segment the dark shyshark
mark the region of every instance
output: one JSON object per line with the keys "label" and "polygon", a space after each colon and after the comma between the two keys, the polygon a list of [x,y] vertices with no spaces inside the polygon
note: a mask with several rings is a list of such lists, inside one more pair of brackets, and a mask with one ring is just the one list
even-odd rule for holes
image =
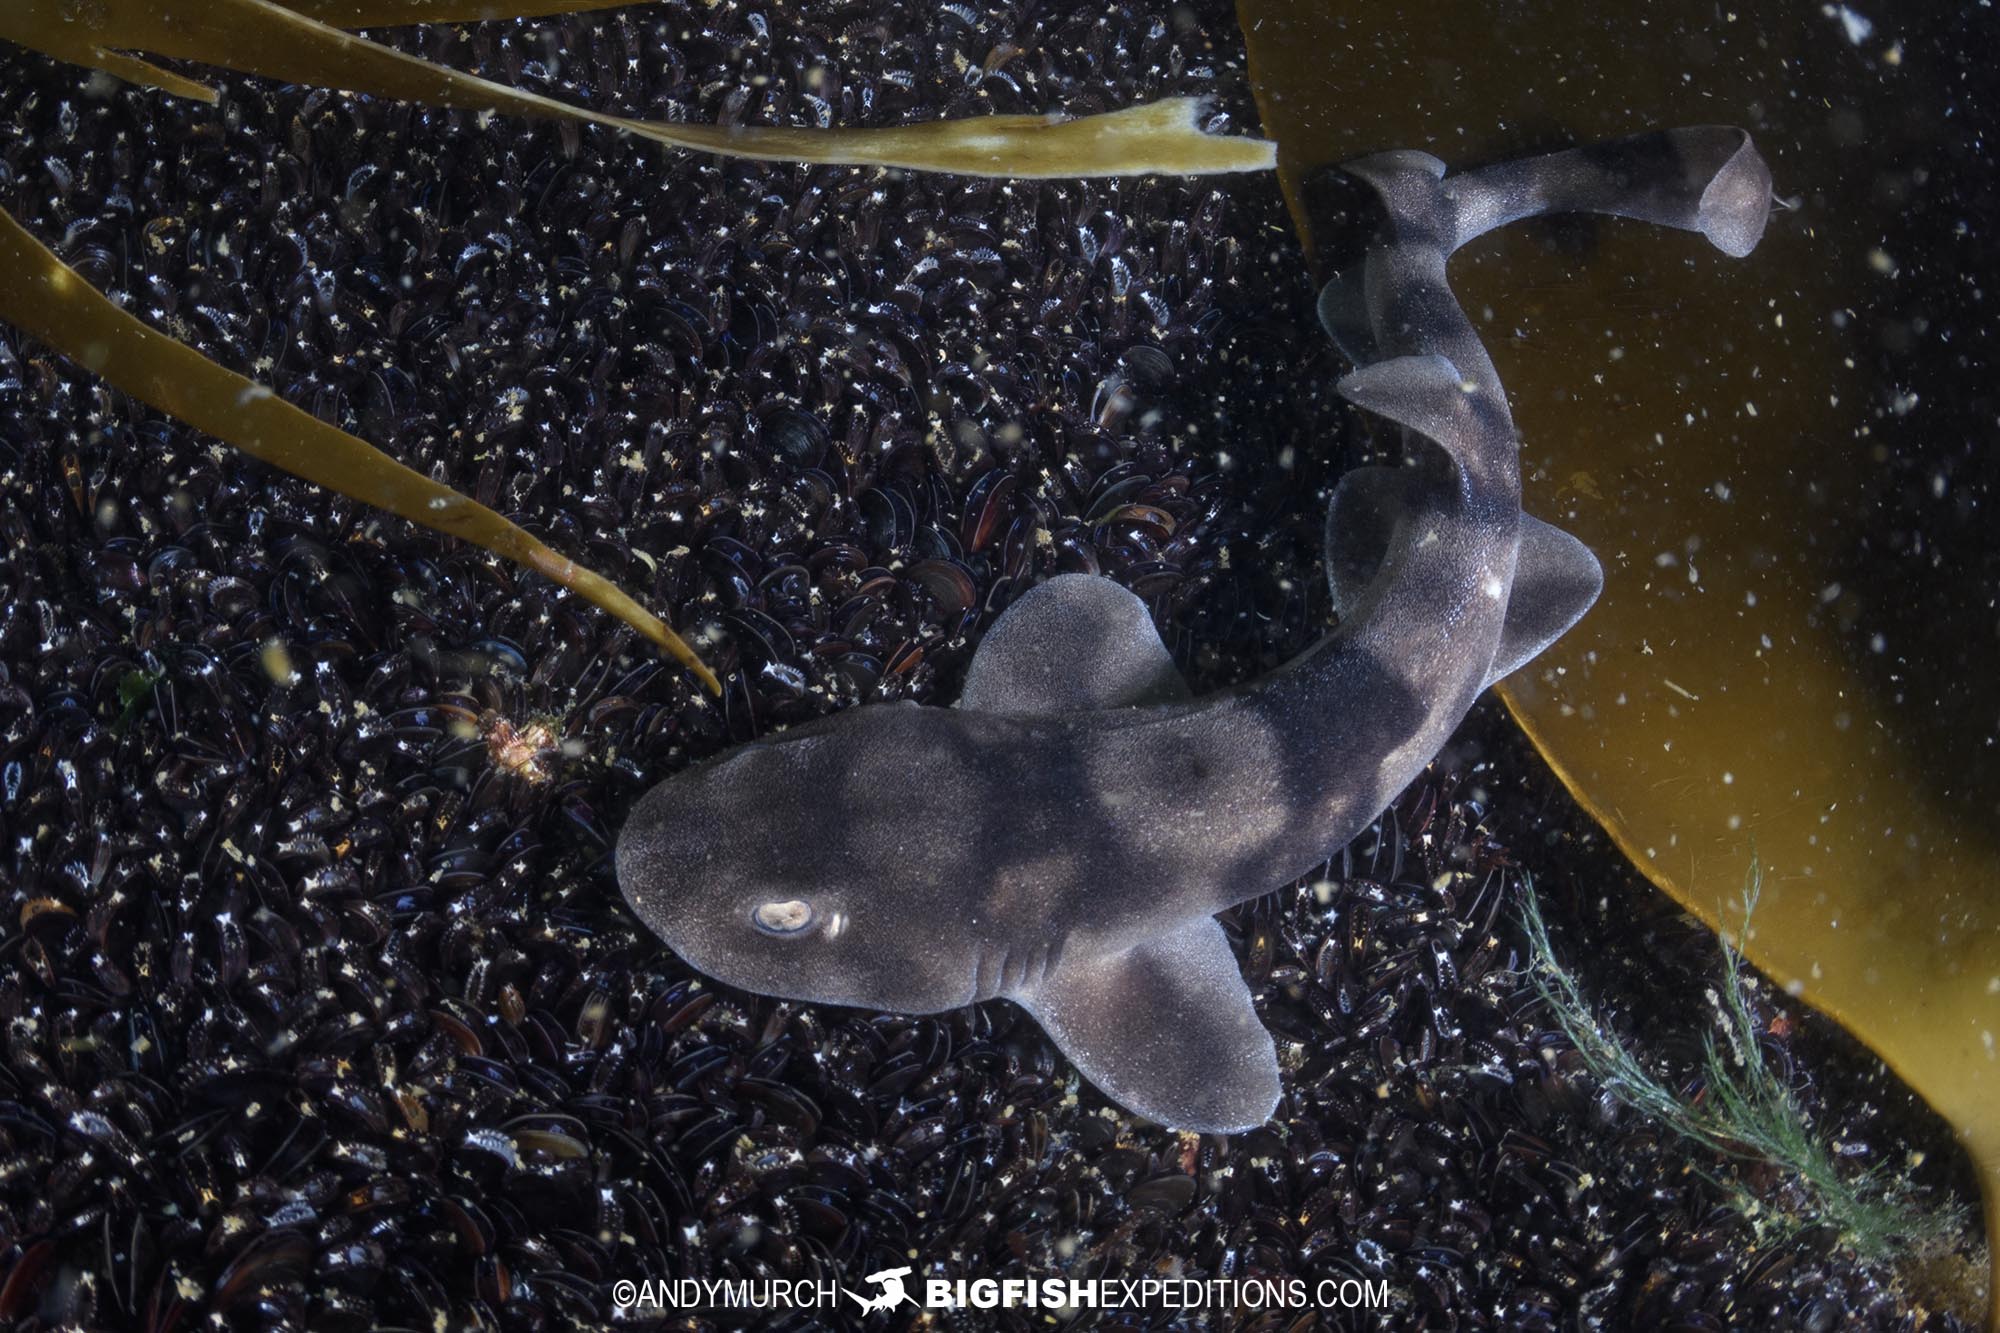
{"label": "dark shyshark", "polygon": [[1355,367],[1336,387],[1351,402],[1404,428],[1408,465],[1355,469],[1337,487],[1326,522],[1325,557],[1339,628],[1266,678],[1192,699],[1141,601],[1106,578],[1065,574],[1030,590],[998,619],[975,654],[957,707],[869,704],[737,748],[661,782],[634,808],[616,846],[619,886],[637,914],[692,966],[729,984],[760,993],[902,1013],[937,1012],[1000,996],[1021,1003],[1083,1074],[1127,1109],[1179,1129],[1231,1133],[1264,1123],[1280,1096],[1276,1054],[1215,914],[1307,874],[1366,827],[1433,758],[1487,685],[1525,664],[1584,614],[1602,586],[1597,560],[1575,539],[1522,513],[1516,431],[1495,369],[1446,282],[1446,260],[1462,244],[1509,221],[1562,210],[1609,213],[1699,232],[1729,256],[1747,255],[1761,237],[1771,201],[1770,172],[1743,130],[1710,126],[1662,132],[1453,174],[1422,152],[1389,152],[1344,165],[1379,201],[1381,220],[1322,292],[1320,318]]}

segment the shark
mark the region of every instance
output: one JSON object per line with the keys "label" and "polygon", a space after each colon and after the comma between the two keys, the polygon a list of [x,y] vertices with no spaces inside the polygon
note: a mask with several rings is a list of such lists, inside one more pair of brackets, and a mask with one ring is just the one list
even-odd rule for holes
{"label": "shark", "polygon": [[934,1013],[1004,996],[1023,1007],[1082,1075],[1127,1111],[1186,1132],[1239,1133],[1268,1121],[1281,1097],[1277,1052],[1216,915],[1309,874],[1370,825],[1439,752],[1483,691],[1531,660],[1587,611],[1603,585],[1599,563],[1573,536],[1523,513],[1517,434],[1497,371],[1446,279],[1449,256],[1482,234],[1520,219],[1571,210],[1616,215],[1697,233],[1729,257],[1748,255],[1763,233],[1772,199],[1770,170],[1743,129],[1711,125],[1668,130],[1455,172],[1429,153],[1393,150],[1342,164],[1368,213],[1319,296],[1319,319],[1353,368],[1335,386],[1348,402],[1401,428],[1403,461],[1345,473],[1328,505],[1322,554],[1338,620],[1330,632],[1269,675],[1193,697],[1139,598],[1102,576],[1062,574],[1034,587],[1002,612],[976,649],[955,707],[868,703],[747,743],[665,778],[636,802],[615,845],[617,882],[638,917],[696,970],[749,992],[883,1012]]}

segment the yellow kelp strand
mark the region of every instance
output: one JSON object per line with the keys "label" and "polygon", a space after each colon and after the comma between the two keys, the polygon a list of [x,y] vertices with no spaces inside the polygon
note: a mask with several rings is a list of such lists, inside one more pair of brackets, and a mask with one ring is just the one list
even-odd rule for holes
{"label": "yellow kelp strand", "polygon": [[[63,59],[188,96],[214,100],[213,90],[153,65],[132,53],[199,61],[269,78],[439,106],[561,119],[608,126],[677,147],[755,159],[889,167],[1006,178],[1195,174],[1264,170],[1275,165],[1275,145],[1255,138],[1209,135],[1199,128],[1200,99],[1178,98],[1086,117],[1007,115],[876,128],[814,128],[692,125],[608,116],[463,73],[386,47],[266,0],[99,0],[80,8],[63,0],[7,0],[0,8],[0,36]],[[485,12],[486,6],[324,2],[302,6],[350,16],[395,11]]]}
{"label": "yellow kelp strand", "polygon": [[485,21],[557,15],[629,6],[635,0],[280,0],[284,7],[321,23],[348,28]]}

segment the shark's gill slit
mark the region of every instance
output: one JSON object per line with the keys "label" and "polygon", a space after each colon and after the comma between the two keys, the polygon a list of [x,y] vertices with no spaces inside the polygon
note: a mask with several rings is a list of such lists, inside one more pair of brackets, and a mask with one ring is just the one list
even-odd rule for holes
{"label": "shark's gill slit", "polygon": [[[1281,1096],[1275,1049],[1215,914],[1309,873],[1369,825],[1439,751],[1485,687],[1524,665],[1585,613],[1603,583],[1597,560],[1578,540],[1521,512],[1519,443],[1498,374],[1446,279],[1450,252],[1495,225],[1556,210],[1613,213],[1700,233],[1730,256],[1754,247],[1770,210],[1769,171],[1741,129],[1704,127],[1666,131],[1449,176],[1440,160],[1417,151],[1376,154],[1343,167],[1380,199],[1382,222],[1338,261],[1318,305],[1323,325],[1355,368],[1337,384],[1348,401],[1401,427],[1409,454],[1451,466],[1358,468],[1342,478],[1328,511],[1324,558],[1341,627],[1270,676],[1192,701],[1141,600],[1105,577],[1062,574],[1020,596],[985,635],[956,708],[897,703],[857,706],[795,731],[800,743],[741,749],[660,782],[630,814],[617,848],[620,887],[644,922],[721,981],[762,993],[904,1013],[934,1012],[1001,996],[1022,1004],[1084,1075],[1128,1110],[1180,1129],[1232,1133],[1264,1123]],[[853,928],[800,933],[753,885],[866,886],[844,904]],[[842,799],[862,774],[896,774],[862,801]]]}

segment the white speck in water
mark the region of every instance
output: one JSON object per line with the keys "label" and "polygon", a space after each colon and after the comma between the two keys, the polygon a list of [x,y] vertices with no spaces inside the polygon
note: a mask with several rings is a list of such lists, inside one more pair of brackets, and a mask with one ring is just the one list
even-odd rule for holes
{"label": "white speck in water", "polygon": [[1873,22],[1847,5],[1823,5],[1822,13],[1839,20],[1850,43],[1859,46],[1871,36],[1874,30]]}

